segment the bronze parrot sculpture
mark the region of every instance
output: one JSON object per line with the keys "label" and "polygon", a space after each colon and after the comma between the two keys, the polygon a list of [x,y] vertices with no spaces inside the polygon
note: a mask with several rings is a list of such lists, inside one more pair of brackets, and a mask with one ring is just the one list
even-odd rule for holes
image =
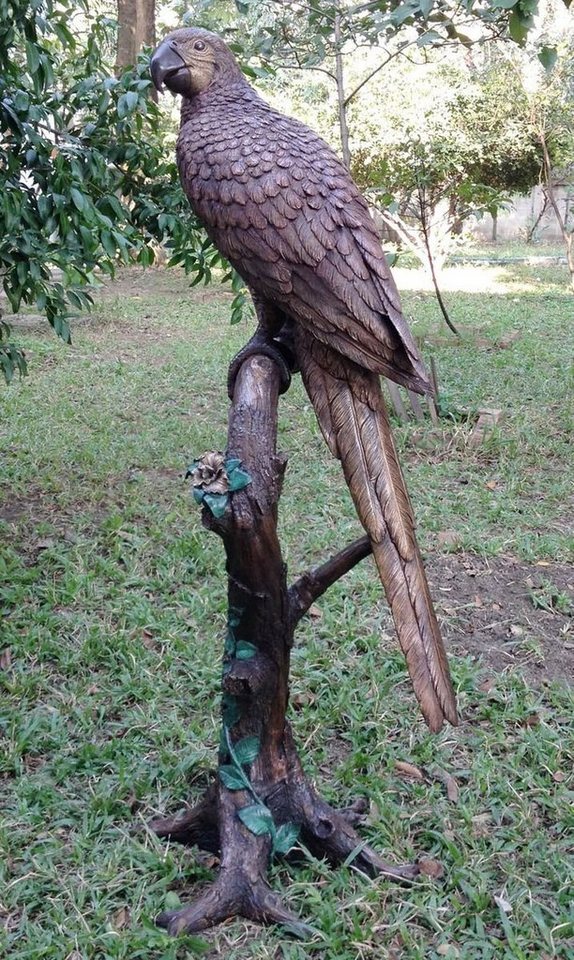
{"label": "bronze parrot sculpture", "polygon": [[153,83],[182,96],[181,124],[177,147],[178,166],[185,193],[212,241],[243,278],[253,296],[259,327],[246,350],[269,353],[285,328],[292,327],[297,364],[329,449],[340,461],[359,516],[368,535],[422,712],[431,730],[439,731],[444,720],[457,723],[456,702],[444,649],[417,543],[412,509],[400,469],[380,385],[380,374],[420,394],[430,389],[427,376],[402,312],[399,297],[365,199],[332,149],[307,126],[272,109],[246,81],[231,51],[217,35],[198,28],[182,28],[168,35],[151,57]]}

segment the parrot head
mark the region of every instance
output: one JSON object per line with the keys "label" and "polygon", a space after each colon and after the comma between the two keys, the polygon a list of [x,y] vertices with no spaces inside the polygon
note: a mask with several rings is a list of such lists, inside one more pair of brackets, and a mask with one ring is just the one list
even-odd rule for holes
{"label": "parrot head", "polygon": [[239,73],[239,69],[231,51],[219,37],[209,31],[198,28],[181,28],[169,34],[156,49],[151,57],[150,68],[153,83],[159,91],[163,90],[164,85],[173,93],[189,98],[203,91],[218,78],[227,73]]}

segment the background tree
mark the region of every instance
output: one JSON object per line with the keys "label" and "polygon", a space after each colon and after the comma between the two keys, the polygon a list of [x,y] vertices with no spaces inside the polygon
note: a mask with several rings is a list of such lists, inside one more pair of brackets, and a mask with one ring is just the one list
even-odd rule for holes
{"label": "background tree", "polygon": [[[540,182],[545,195],[546,205],[552,209],[562,235],[573,292],[574,288],[574,68],[574,45],[570,35],[566,35],[556,49],[556,55],[545,74],[530,60],[528,83],[531,128],[541,150]],[[557,187],[564,185],[570,192],[569,200],[564,204],[560,203]]]}
{"label": "background tree", "polygon": [[[365,172],[365,151],[353,151],[353,130],[361,131],[392,110],[397,93],[394,68],[414,59],[422,68],[435,51],[453,51],[456,61],[462,49],[473,50],[492,38],[510,37],[519,44],[524,43],[537,3],[515,4],[497,2],[476,7],[443,0],[430,4],[424,0],[393,4],[385,0],[355,4],[348,2],[330,3],[314,0],[285,5],[272,0],[236,3],[250,25],[248,48],[237,45],[237,50],[252,50],[263,66],[275,70],[312,71],[334,85],[341,151],[344,161],[363,182],[363,188],[379,187],[378,198],[388,202],[380,207],[383,218],[429,270],[444,319],[454,329],[440,293],[437,276],[452,245],[453,233],[470,214],[495,213],[518,181],[522,190],[534,184],[532,136],[520,136],[517,117],[508,116],[514,105],[507,88],[497,90],[507,107],[507,116],[496,116],[498,98],[481,94],[483,116],[487,129],[472,132],[473,100],[463,97],[461,77],[457,77],[457,104],[453,104],[453,92],[445,81],[432,91],[432,116],[420,127],[420,117],[412,128],[402,115],[389,169],[389,157],[376,156],[380,179],[360,178],[359,167]],[[366,103],[371,94],[368,114],[359,121],[352,115],[359,102]],[[452,137],[446,143],[443,112],[445,103]],[[508,136],[512,158],[502,157],[501,145]],[[496,163],[486,170],[491,146],[495,145]],[[357,60],[361,66],[360,76],[355,75]],[[467,123],[461,115],[466,107]],[[549,55],[544,46],[540,56]],[[386,92],[392,86],[393,98]],[[468,55],[469,69],[474,64]]]}
{"label": "background tree", "polygon": [[[263,67],[272,70],[309,70],[321,73],[335,85],[341,150],[344,162],[349,166],[351,160],[348,109],[358,94],[394,60],[412,49],[430,49],[438,46],[468,44],[473,42],[465,31],[474,30],[476,41],[488,31],[490,36],[501,34],[508,25],[508,13],[492,3],[475,9],[472,4],[464,6],[450,0],[411,0],[401,3],[378,0],[374,2],[352,3],[347,1],[303,0],[288,5],[276,0],[246,0],[236,4],[248,25],[249,42],[235,47],[258,58]],[[368,68],[353,83],[349,79],[349,66],[358,59],[364,62],[366,50],[372,52]]]}
{"label": "background tree", "polygon": [[[529,102],[519,77],[500,62],[492,62],[490,51],[469,57],[451,53],[446,63],[443,57],[392,64],[384,80],[378,80],[358,98],[352,112],[353,173],[376,205],[384,222],[417,257],[427,269],[440,271],[467,218],[487,212],[493,213],[514,193],[525,193],[538,182],[541,154],[529,121]],[[394,96],[385,112],[375,108],[384,95],[383,83],[391,83]]]}
{"label": "background tree", "polygon": [[118,73],[126,67],[134,65],[143,46],[153,47],[156,41],[155,18],[155,0],[117,0],[117,11],[118,29],[116,67]]}
{"label": "background tree", "polygon": [[[150,97],[150,81],[145,58],[116,78],[111,67],[115,56],[116,24],[101,14],[89,17],[88,4],[45,0],[31,4],[22,0],[13,0],[0,8],[0,279],[13,312],[23,304],[35,305],[64,340],[70,341],[69,318],[92,303],[89,287],[97,283],[96,270],[112,276],[118,263],[152,264],[158,242],[170,246],[174,260],[200,279],[210,276],[211,267],[222,260],[206,242],[181,190],[174,161],[166,146],[164,118]],[[25,358],[12,341],[6,321],[1,325],[0,364],[8,381],[16,369],[25,372]]]}

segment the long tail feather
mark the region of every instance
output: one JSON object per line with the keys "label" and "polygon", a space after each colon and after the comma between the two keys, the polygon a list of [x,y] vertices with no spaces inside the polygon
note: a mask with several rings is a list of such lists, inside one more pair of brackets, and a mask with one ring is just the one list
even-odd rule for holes
{"label": "long tail feather", "polygon": [[405,655],[414,690],[426,721],[433,731],[440,730],[444,720],[457,724],[456,702],[444,648],[415,534],[413,514],[399,464],[378,378],[307,334],[300,334],[297,352],[305,385],[315,409],[321,428],[332,451],[341,461],[345,477],[361,521],[372,541],[373,554],[391,608],[401,647]]}

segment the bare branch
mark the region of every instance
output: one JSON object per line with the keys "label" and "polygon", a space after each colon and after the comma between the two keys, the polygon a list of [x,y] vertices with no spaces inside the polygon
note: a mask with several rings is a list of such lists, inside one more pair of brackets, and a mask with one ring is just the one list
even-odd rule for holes
{"label": "bare branch", "polygon": [[[315,13],[319,14],[326,20],[332,23],[335,21],[335,16],[332,16],[325,11],[321,9],[311,2],[305,4],[306,9],[310,13]],[[285,0],[271,0],[271,4],[272,3],[280,7],[285,8]]]}
{"label": "bare branch", "polygon": [[293,64],[281,64],[277,66],[273,65],[271,61],[263,60],[262,62],[271,66],[276,70],[285,70],[308,71],[321,73],[327,76],[336,83],[336,75],[325,68],[315,66],[307,65],[301,63]]}
{"label": "bare branch", "polygon": [[424,188],[419,181],[418,190],[418,196],[420,211],[420,219],[424,243],[433,285],[434,286],[436,298],[443,317],[447,325],[456,336],[460,336],[459,331],[450,318],[439,287],[431,246],[428,225],[428,205],[426,201]]}
{"label": "bare branch", "polygon": [[335,22],[335,39],[336,47],[335,54],[336,76],[338,107],[338,115],[340,130],[343,159],[345,165],[349,170],[351,158],[349,143],[349,135],[346,111],[346,102],[344,88],[344,74],[342,56],[342,42],[340,24],[340,17],[337,15]]}
{"label": "bare branch", "polygon": [[289,614],[290,622],[294,627],[307,611],[313,602],[327,590],[330,586],[371,553],[372,549],[369,539],[366,535],[352,543],[318,568],[304,573],[290,588],[288,592],[289,602]]}

